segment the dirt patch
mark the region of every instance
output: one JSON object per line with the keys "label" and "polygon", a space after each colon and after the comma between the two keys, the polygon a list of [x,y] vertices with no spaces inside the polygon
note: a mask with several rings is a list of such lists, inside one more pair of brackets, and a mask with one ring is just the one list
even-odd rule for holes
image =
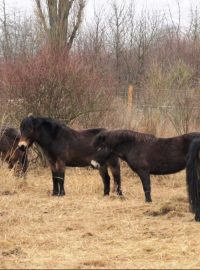
{"label": "dirt patch", "polygon": [[83,238],[92,237],[94,236],[94,234],[90,232],[86,232],[88,233],[84,233],[82,236]]}
{"label": "dirt patch", "polygon": [[6,196],[10,196],[15,195],[18,193],[16,191],[12,191],[6,190],[2,192],[1,191],[1,195]]}
{"label": "dirt patch", "polygon": [[23,256],[23,258],[26,254],[20,247],[16,247],[16,248],[11,249],[7,251],[2,251],[1,255],[5,257],[10,256]]}
{"label": "dirt patch", "polygon": [[186,203],[180,204],[182,203],[172,202],[171,201],[162,204],[156,207],[156,209],[149,209],[143,213],[145,214],[145,215],[154,217],[163,216],[173,217],[177,216],[181,217],[185,215],[183,214],[188,211],[188,205],[184,204]]}
{"label": "dirt patch", "polygon": [[155,217],[165,215],[171,211],[174,211],[173,207],[169,206],[164,206],[162,207],[157,210],[148,210],[143,213],[147,215],[147,216],[151,216]]}
{"label": "dirt patch", "polygon": [[83,265],[89,268],[104,268],[106,265],[106,263],[102,261],[98,260],[93,260],[89,261],[90,260],[83,262]]}

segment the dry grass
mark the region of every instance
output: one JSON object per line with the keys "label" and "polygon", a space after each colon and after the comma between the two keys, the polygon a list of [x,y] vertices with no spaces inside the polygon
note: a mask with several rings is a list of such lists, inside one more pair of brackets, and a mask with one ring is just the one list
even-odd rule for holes
{"label": "dry grass", "polygon": [[51,197],[50,194],[52,186],[49,169],[30,170],[25,180],[13,178],[13,173],[2,167],[0,171],[1,186],[0,193],[0,268],[86,268],[183,268],[200,268],[199,252],[200,248],[200,224],[195,222],[193,216],[188,209],[184,172],[166,177],[152,177],[152,186],[153,204],[144,204],[144,197],[141,184],[138,179],[128,168],[123,167],[122,171],[125,200],[121,200],[113,194],[108,198],[102,198],[102,184],[97,171],[82,169],[67,169],[65,186],[67,195],[62,198]]}

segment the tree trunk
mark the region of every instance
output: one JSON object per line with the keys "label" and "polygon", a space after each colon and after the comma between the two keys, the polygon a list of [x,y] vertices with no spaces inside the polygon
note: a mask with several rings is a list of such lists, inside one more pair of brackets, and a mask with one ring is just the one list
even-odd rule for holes
{"label": "tree trunk", "polygon": [[[78,30],[80,26],[82,20],[82,16],[85,5],[85,0],[46,0],[47,14],[47,19],[45,18],[45,14],[42,8],[42,0],[35,0],[37,9],[37,15],[41,23],[46,34],[50,44],[53,49],[60,50],[66,48],[70,50],[72,46]],[[70,17],[74,5],[78,5],[78,9],[76,13],[73,18]],[[73,20],[73,24],[72,29],[70,29],[70,19]]]}

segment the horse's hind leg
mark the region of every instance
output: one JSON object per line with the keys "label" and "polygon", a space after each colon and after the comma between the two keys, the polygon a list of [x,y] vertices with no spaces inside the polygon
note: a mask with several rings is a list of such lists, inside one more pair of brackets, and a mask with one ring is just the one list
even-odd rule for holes
{"label": "horse's hind leg", "polygon": [[117,195],[122,196],[121,184],[121,180],[120,167],[119,161],[120,160],[116,159],[108,163],[108,165],[110,169],[114,179],[114,192],[118,193],[117,194]]}
{"label": "horse's hind leg", "polygon": [[108,173],[107,167],[108,166],[104,165],[100,167],[99,172],[102,178],[104,186],[104,196],[109,195],[110,191],[110,177]]}
{"label": "horse's hind leg", "polygon": [[53,170],[52,173],[52,177],[53,185],[53,189],[52,196],[58,196],[59,192],[58,181],[56,177],[56,174]]}
{"label": "horse's hind leg", "polygon": [[200,222],[200,208],[197,208],[195,211],[195,221]]}
{"label": "horse's hind leg", "polygon": [[137,171],[137,173],[139,176],[142,182],[143,188],[145,195],[145,200],[146,202],[150,202],[152,201],[151,196],[151,189],[150,176],[149,172],[142,170],[141,171]]}
{"label": "horse's hind leg", "polygon": [[200,200],[199,202],[200,194],[200,172],[197,172],[198,176],[196,191],[196,201],[195,216],[195,221],[196,221],[200,222]]}

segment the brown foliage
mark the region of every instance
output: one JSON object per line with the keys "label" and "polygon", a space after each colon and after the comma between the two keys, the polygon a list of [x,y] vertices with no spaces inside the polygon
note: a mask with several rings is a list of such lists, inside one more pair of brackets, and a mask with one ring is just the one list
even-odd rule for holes
{"label": "brown foliage", "polygon": [[106,110],[108,107],[109,102],[107,98],[108,95],[112,94],[109,89],[113,81],[111,76],[106,74],[100,76],[89,64],[86,65],[82,58],[77,54],[70,55],[65,51],[57,53],[47,49],[44,49],[34,56],[30,56],[25,59],[18,59],[14,61],[6,62],[1,64],[1,76],[0,91],[7,99],[12,100],[14,104],[18,103],[19,107],[17,112],[19,119],[29,112],[39,115],[48,116],[63,120],[67,122],[71,121],[81,115],[86,115],[97,111]]}

